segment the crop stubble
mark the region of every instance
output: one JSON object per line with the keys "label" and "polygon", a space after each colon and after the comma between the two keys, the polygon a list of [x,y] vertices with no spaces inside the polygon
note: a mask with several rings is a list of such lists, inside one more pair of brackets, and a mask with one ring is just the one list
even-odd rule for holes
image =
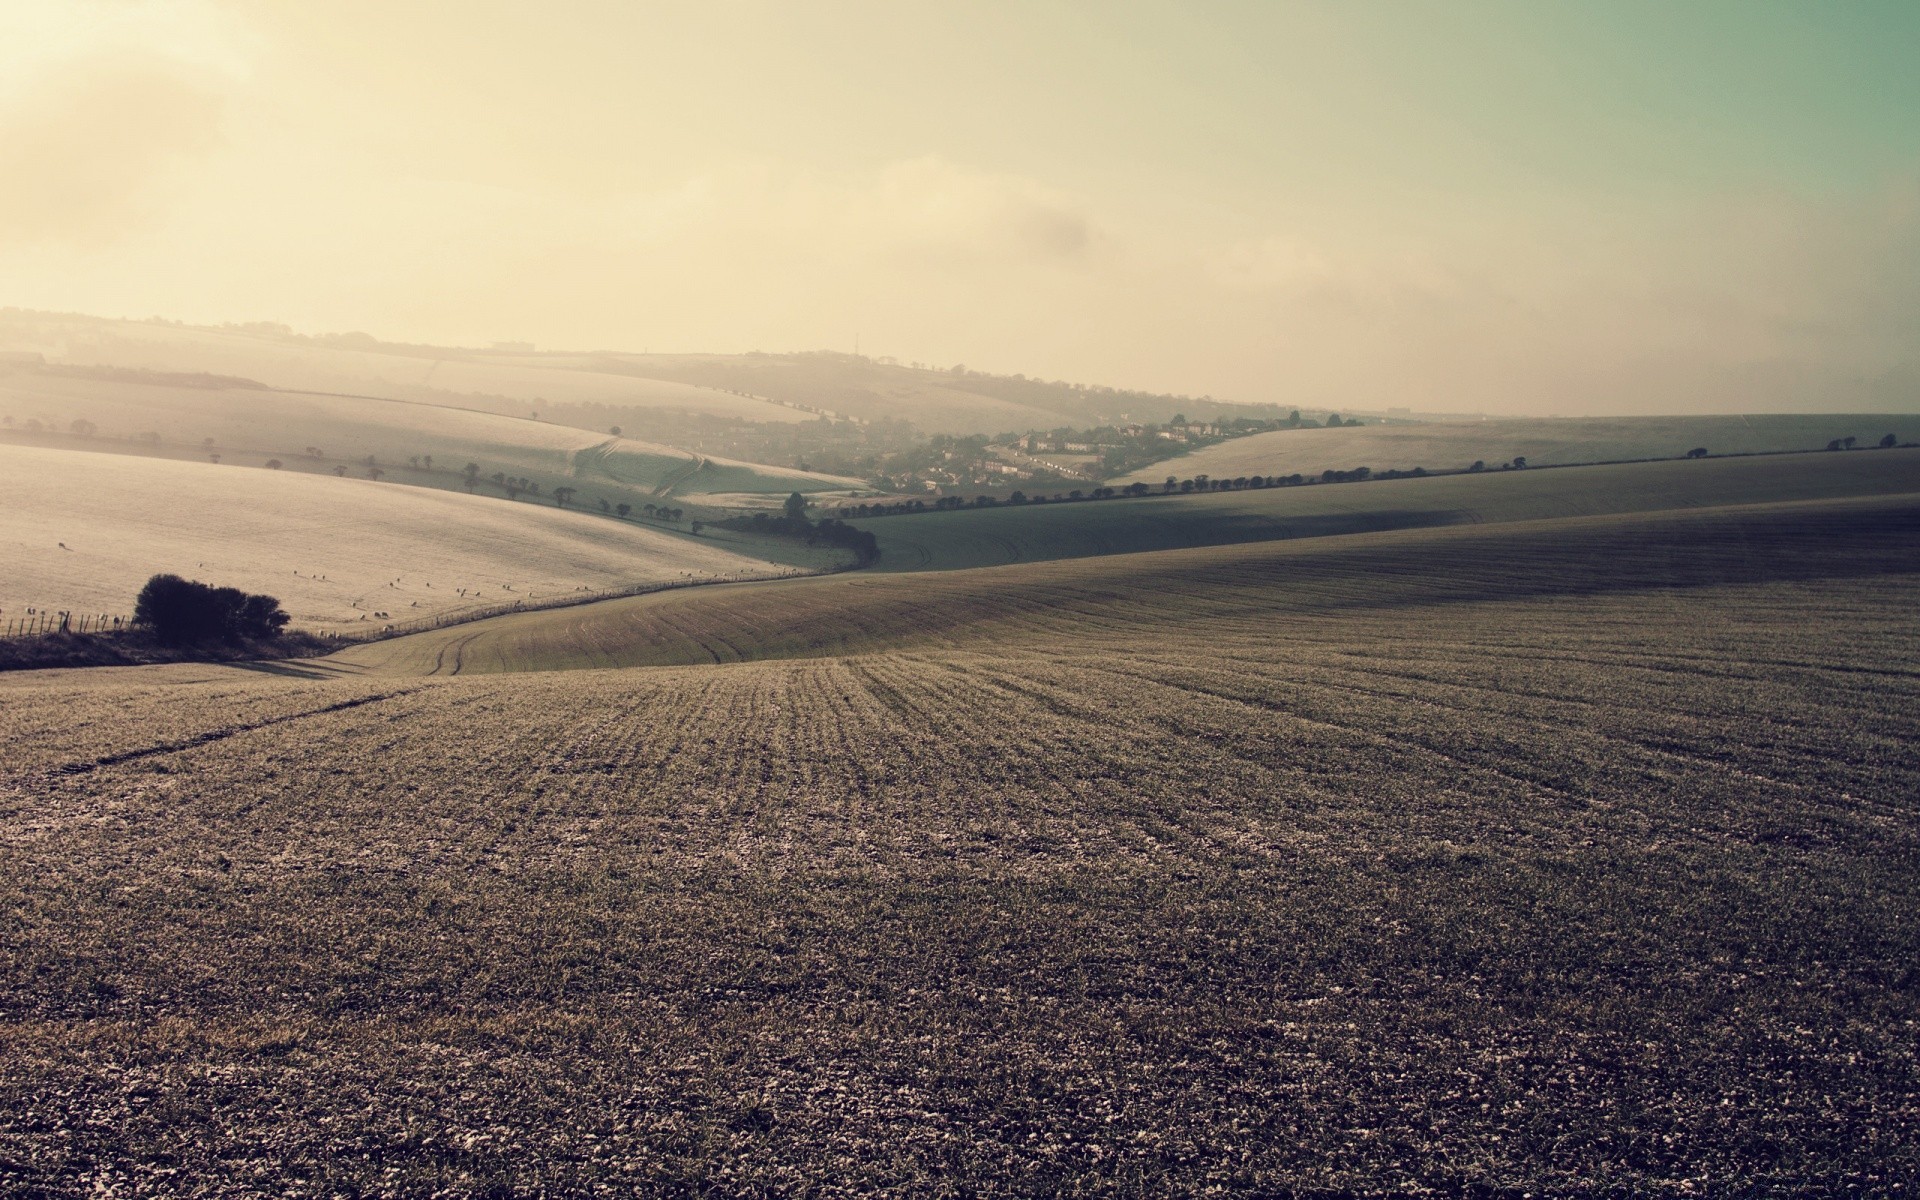
{"label": "crop stubble", "polygon": [[[1868,576],[1350,610],[1203,602],[1144,636],[1126,593],[1018,634],[730,665],[409,680],[94,675],[0,693],[0,734],[9,746],[0,820],[0,1179],[16,1192],[215,1183],[277,1192],[627,1190],[1165,1193],[1169,1191],[1678,1190],[1734,1181],[1777,1192],[1912,1180],[1919,1146],[1915,905],[1920,662],[1913,575]],[[774,618],[737,640],[786,636]]]}

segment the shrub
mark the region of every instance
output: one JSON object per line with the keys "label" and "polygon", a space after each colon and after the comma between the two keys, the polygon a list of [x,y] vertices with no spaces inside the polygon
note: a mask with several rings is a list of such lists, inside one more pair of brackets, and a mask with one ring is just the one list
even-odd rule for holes
{"label": "shrub", "polygon": [[170,574],[157,574],[149,579],[137,598],[133,621],[151,630],[157,640],[173,645],[277,636],[290,619],[275,597],[262,594],[250,595],[236,588],[216,587]]}

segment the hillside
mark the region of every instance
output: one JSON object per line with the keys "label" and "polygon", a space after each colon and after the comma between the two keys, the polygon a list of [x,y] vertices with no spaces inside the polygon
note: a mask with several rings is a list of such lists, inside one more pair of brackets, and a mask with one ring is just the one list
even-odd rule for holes
{"label": "hillside", "polygon": [[443,404],[486,398],[513,402],[511,415],[523,416],[547,403],[599,403],[637,410],[689,411],[762,422],[797,422],[811,418],[792,409],[711,389],[633,374],[596,372],[586,360],[547,361],[543,358],[439,347],[386,345],[368,337],[305,338],[261,332],[16,311],[0,311],[0,350],[41,354],[49,363],[233,375],[287,390],[381,396]]}
{"label": "hillside", "polygon": [[[1562,1195],[1706,1192],[1702,1179],[1783,1194],[1878,1194],[1913,1163],[1920,758],[1920,507],[1911,496],[1457,527],[934,573],[714,588],[504,621],[351,651],[368,675],[324,678],[325,659],[270,673],[208,666],[0,678],[0,908],[12,915],[0,984],[0,1189],[83,1195],[104,1175],[164,1191],[184,1175],[277,1194],[912,1193],[1074,1194],[1110,1180],[1138,1195]],[[473,675],[467,669],[704,661],[704,666]],[[423,678],[431,645],[463,664],[459,678]]]}
{"label": "hillside", "polygon": [[0,444],[0,469],[9,483],[9,502],[0,508],[0,624],[23,617],[28,608],[130,616],[135,594],[150,574],[167,572],[278,596],[300,629],[357,633],[398,622],[680,579],[782,574],[788,569],[759,555],[793,561],[794,551],[719,531],[701,538],[578,512],[385,483],[147,458]]}
{"label": "hillside", "polygon": [[[791,492],[840,496],[861,490],[861,480],[713,459],[664,446],[538,421],[455,407],[377,398],[260,389],[252,386],[186,386],[159,377],[52,369],[0,373],[0,436],[47,445],[107,448],[126,453],[205,459],[216,453],[226,465],[260,466],[272,458],[289,470],[366,476],[376,467],[389,482],[466,491],[465,464],[476,463],[475,491],[499,497],[507,492],[495,474],[532,481],[545,496],[562,486],[575,487],[579,505],[643,504],[674,499],[682,489],[725,490],[739,505],[777,504]],[[95,427],[85,439],[70,436],[75,419]],[[28,433],[35,423],[45,432],[31,438]]]}
{"label": "hillside", "polygon": [[1196,420],[1283,415],[1279,408],[954,369],[935,369],[829,352],[742,355],[533,352],[387,344],[363,335],[304,337],[266,327],[221,329],[0,309],[0,353],[37,354],[54,364],[96,365],[232,375],[291,390],[373,395],[486,408],[515,415],[562,407],[600,406],[625,412],[630,422],[682,414],[756,423],[799,424],[828,413],[864,422],[909,422],[923,433],[980,434],[1137,420],[1162,421],[1180,412]]}
{"label": "hillside", "polygon": [[919,575],[847,576],[623,599],[562,612],[521,614],[349,650],[328,661],[334,667],[405,675],[675,665],[902,650],[1040,647],[1090,639],[1122,646],[1149,643],[1161,629],[1197,621],[1254,619],[1258,614],[1344,613],[1541,596],[1660,591],[1786,580],[1851,579],[1903,574],[1915,570],[1914,539],[1920,535],[1920,496],[1916,494],[1425,529],[1107,556]]}
{"label": "hillside", "polygon": [[1904,442],[1920,441],[1920,416],[1871,414],[1767,415],[1746,416],[1650,417],[1531,420],[1505,419],[1470,422],[1299,429],[1250,435],[1159,462],[1113,481],[1159,484],[1167,478],[1310,475],[1365,466],[1377,473],[1386,470],[1458,471],[1480,461],[1492,470],[1519,457],[1532,466],[1676,458],[1702,446],[1714,455],[1820,450],[1834,439],[1853,437],[1861,447],[1873,446],[1890,431]]}
{"label": "hillside", "polygon": [[1539,471],[1503,472],[1181,495],[944,511],[854,522],[876,534],[881,550],[880,571],[942,570],[1202,545],[1238,543],[1395,529],[1912,492],[1920,492],[1920,450],[1902,450],[1624,464]]}

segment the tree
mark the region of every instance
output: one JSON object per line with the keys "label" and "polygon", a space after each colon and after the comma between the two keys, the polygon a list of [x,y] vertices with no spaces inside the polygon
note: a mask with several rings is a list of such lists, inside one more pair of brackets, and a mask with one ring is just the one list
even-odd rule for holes
{"label": "tree", "polygon": [[333,473],[338,477],[345,477],[347,470],[346,465],[337,465],[332,468]]}
{"label": "tree", "polygon": [[617,505],[615,510],[618,516],[622,519],[628,518],[632,512],[632,506],[628,503],[622,502]]}
{"label": "tree", "polygon": [[804,497],[796,491],[790,494],[783,505],[785,517],[789,520],[802,525],[807,523],[806,513],[807,503]]}
{"label": "tree", "polygon": [[424,469],[431,471],[433,467],[433,458],[431,454],[426,454],[421,457],[421,461]]}
{"label": "tree", "polygon": [[552,493],[558,506],[565,507],[573,498],[576,489],[567,486],[555,487]]}
{"label": "tree", "polygon": [[1879,441],[1879,448],[1893,448],[1898,445],[1896,436],[1892,433],[1888,433]]}
{"label": "tree", "polygon": [[378,481],[385,475],[384,470],[376,466],[368,469],[367,475],[370,480]]}
{"label": "tree", "polygon": [[617,425],[610,427],[609,432],[611,435],[617,437],[622,436],[622,428]]}
{"label": "tree", "polygon": [[1842,449],[1842,443],[1840,439],[1832,439],[1825,448],[1829,451],[1838,451]]}
{"label": "tree", "polygon": [[696,520],[692,522],[690,526],[691,532],[694,536],[698,536],[704,527],[701,521]]}
{"label": "tree", "polygon": [[281,459],[274,458],[266,461],[264,465],[267,469],[274,470],[278,470],[282,469],[284,465]]}
{"label": "tree", "polygon": [[1841,439],[1843,447],[1850,450],[1855,447],[1857,438],[1850,436]]}
{"label": "tree", "polygon": [[1469,468],[1469,472],[1477,473],[1482,472],[1487,468],[1484,460],[1476,460]]}
{"label": "tree", "polygon": [[217,465],[221,460],[221,456],[218,452],[209,454],[210,462]]}
{"label": "tree", "polygon": [[466,479],[468,487],[472,487],[476,483],[480,470],[479,464],[472,462],[468,462],[463,469],[462,472]]}
{"label": "tree", "polygon": [[1342,422],[1337,413],[1330,413],[1325,423],[1325,427],[1332,428],[1337,428],[1342,426]]}
{"label": "tree", "polygon": [[77,418],[71,422],[69,429],[76,436],[84,438],[90,438],[98,432],[97,426],[92,422],[84,418]]}
{"label": "tree", "polygon": [[1700,459],[1708,456],[1708,450],[1704,447],[1695,447],[1686,452],[1686,458],[1691,459]]}
{"label": "tree", "polygon": [[158,574],[149,579],[136,600],[134,623],[147,627],[160,640],[174,645],[252,637],[276,637],[289,619],[276,598],[268,595],[249,595],[235,588],[215,587],[169,574]]}
{"label": "tree", "polygon": [[1525,469],[1528,465],[1525,456],[1517,456],[1512,460],[1512,464],[1513,469]]}

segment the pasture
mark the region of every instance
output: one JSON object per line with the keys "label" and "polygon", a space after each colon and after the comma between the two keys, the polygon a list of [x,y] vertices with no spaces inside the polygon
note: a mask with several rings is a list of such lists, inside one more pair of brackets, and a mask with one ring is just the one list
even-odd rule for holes
{"label": "pasture", "polygon": [[1209,446],[1148,466],[1111,482],[1159,484],[1170,475],[1177,478],[1307,474],[1349,469],[1460,471],[1481,460],[1492,470],[1521,456],[1532,466],[1677,458],[1698,447],[1718,455],[1820,450],[1833,440],[1854,437],[1859,447],[1873,446],[1890,431],[1902,442],[1920,442],[1920,415],[1870,414],[1772,414],[1713,416],[1545,419],[1512,419],[1289,430],[1250,435]]}
{"label": "pasture", "polygon": [[[202,1186],[273,1193],[1184,1194],[1890,1194],[1920,1176],[1919,954],[1920,502],[1908,495],[1414,530],[949,572],[724,587],[466,627],[523,631],[496,644],[496,669],[655,661],[706,665],[425,677],[450,630],[260,672],[197,665],[0,679],[0,912],[0,1187],[26,1195]],[[620,613],[632,653],[580,654],[553,623]]]}
{"label": "pasture", "polygon": [[698,538],[656,526],[450,492],[280,471],[244,470],[193,462],[0,444],[0,466],[9,482],[11,500],[0,508],[0,622],[32,608],[130,615],[134,596],[150,574],[165,572],[279,596],[298,629],[360,633],[398,622],[680,579],[784,573],[789,568],[762,557],[777,555],[783,563],[811,553],[717,530]]}
{"label": "pasture", "polygon": [[1269,541],[1460,524],[1476,524],[1920,491],[1920,451],[1905,450],[1628,464],[1536,471],[1532,470],[1171,496],[971,509],[855,521],[879,538],[882,572],[945,570],[1194,546]]}

